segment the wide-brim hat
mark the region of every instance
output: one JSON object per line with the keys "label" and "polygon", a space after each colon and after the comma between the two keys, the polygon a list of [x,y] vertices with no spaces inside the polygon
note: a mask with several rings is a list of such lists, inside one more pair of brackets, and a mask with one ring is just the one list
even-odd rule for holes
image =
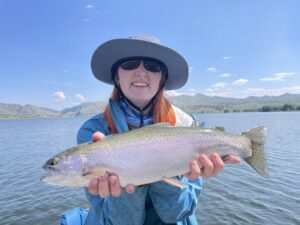
{"label": "wide-brim hat", "polygon": [[146,35],[140,36],[135,36],[123,39],[113,39],[106,42],[102,44],[97,48],[93,54],[91,61],[91,65],[92,71],[95,77],[99,80],[108,84],[114,84],[111,73],[112,67],[116,62],[120,60],[125,58],[136,57],[147,57],[156,59],[164,63],[167,68],[168,78],[165,83],[164,88],[167,90],[172,90],[177,89],[183,86],[186,82],[188,78],[188,65],[186,61],[180,54],[173,50],[160,44],[160,41],[156,38],[152,36]]}

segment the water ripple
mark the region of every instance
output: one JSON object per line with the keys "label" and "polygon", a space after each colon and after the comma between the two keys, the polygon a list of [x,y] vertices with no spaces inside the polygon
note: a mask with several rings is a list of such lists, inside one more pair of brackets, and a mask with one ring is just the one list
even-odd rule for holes
{"label": "water ripple", "polygon": [[[219,176],[204,181],[204,186],[198,203],[197,216],[199,224],[212,225],[253,224],[300,225],[299,209],[300,201],[300,172],[299,168],[300,148],[300,136],[298,131],[300,126],[300,113],[241,113],[239,114],[202,114],[198,116],[201,121],[205,121],[208,127],[217,126],[224,126],[228,132],[239,134],[241,132],[258,125],[264,125],[268,127],[265,147],[266,157],[269,164],[270,178],[266,179],[257,174],[253,169],[244,162],[240,165],[226,165],[225,169]],[[19,224],[58,224],[60,215],[66,210],[76,207],[88,207],[82,188],[66,188],[51,186],[43,183],[39,180],[44,174],[41,168],[43,163],[54,154],[75,144],[76,131],[86,118],[69,118],[65,119],[43,119],[8,121],[0,121],[0,154],[5,157],[0,157],[0,179],[1,183],[0,196],[0,224],[12,225]],[[287,123],[290,126],[282,126]]]}

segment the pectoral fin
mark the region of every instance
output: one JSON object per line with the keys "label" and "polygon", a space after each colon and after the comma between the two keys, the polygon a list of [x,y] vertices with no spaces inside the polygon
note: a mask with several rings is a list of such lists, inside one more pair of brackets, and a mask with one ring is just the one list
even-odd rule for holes
{"label": "pectoral fin", "polygon": [[113,170],[111,168],[107,167],[94,167],[94,168],[87,170],[82,173],[82,176],[86,177],[87,179],[87,177],[91,179],[92,178],[98,178],[107,174],[112,174],[113,172]]}
{"label": "pectoral fin", "polygon": [[225,132],[225,128],[221,126],[215,126],[214,129],[220,131]]}
{"label": "pectoral fin", "polygon": [[176,179],[168,177],[163,177],[163,180],[170,185],[175,186],[181,188],[185,188],[187,185],[184,183]]}

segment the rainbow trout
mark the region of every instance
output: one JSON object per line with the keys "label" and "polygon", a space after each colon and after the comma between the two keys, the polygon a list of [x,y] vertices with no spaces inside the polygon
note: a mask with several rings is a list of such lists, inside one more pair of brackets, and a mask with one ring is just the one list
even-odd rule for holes
{"label": "rainbow trout", "polygon": [[132,184],[137,186],[163,180],[172,183],[170,178],[179,175],[185,174],[190,171],[189,164],[190,160],[197,159],[201,153],[208,155],[215,151],[221,156],[236,155],[242,158],[262,176],[267,176],[267,168],[263,150],[264,144],[264,135],[266,128],[262,127],[258,127],[242,133],[241,135],[233,135],[214,129],[207,129],[196,127],[171,127],[164,124],[157,124],[118,134],[108,136],[103,140],[92,143],[87,143],[76,146],[62,152],[56,155],[45,163],[43,167],[49,174],[41,179],[50,184],[66,186],[87,186],[92,178],[97,178],[102,175],[107,174],[117,174],[122,188],[128,184]]}

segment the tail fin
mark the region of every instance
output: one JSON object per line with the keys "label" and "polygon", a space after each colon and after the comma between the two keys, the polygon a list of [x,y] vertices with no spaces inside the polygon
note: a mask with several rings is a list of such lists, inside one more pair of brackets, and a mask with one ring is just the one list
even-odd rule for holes
{"label": "tail fin", "polygon": [[264,146],[264,137],[266,129],[265,127],[258,127],[242,133],[242,135],[243,135],[247,136],[250,140],[252,144],[252,155],[244,160],[254,169],[260,174],[265,177],[268,177],[267,164],[266,159],[265,161]]}

